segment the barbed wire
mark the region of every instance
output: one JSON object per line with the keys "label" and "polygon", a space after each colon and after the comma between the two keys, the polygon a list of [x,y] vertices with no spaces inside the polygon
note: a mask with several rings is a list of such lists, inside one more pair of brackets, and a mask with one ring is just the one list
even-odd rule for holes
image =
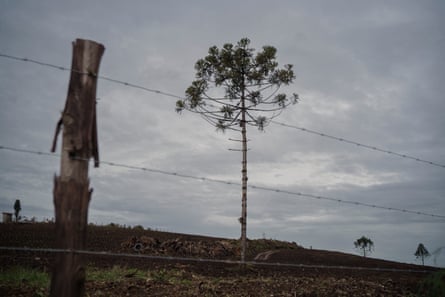
{"label": "barbed wire", "polygon": [[247,261],[215,259],[168,256],[160,256],[140,254],[121,253],[117,253],[105,251],[94,251],[86,250],[68,249],[46,248],[14,247],[10,247],[0,246],[0,250],[10,251],[27,252],[58,253],[65,253],[85,255],[100,256],[113,257],[136,258],[147,259],[161,261],[166,261],[206,263],[212,263],[236,265],[245,265],[264,266],[275,267],[292,268],[315,269],[328,269],[351,270],[367,271],[390,272],[398,273],[402,272],[411,273],[431,273],[432,270],[399,269],[395,268],[364,267],[350,266],[339,266],[303,264],[279,262],[269,262]]}
{"label": "barbed wire", "polygon": [[445,168],[445,165],[439,163],[426,160],[416,157],[404,154],[399,153],[369,145],[346,139],[334,136],[321,132],[297,126],[275,121],[270,122],[285,127],[296,129],[304,132],[317,135],[323,137],[342,142],[351,144],[368,149],[393,155],[404,158],[413,160],[419,162],[425,163],[429,165]]}
{"label": "barbed wire", "polygon": [[60,157],[60,155],[53,153],[39,151],[33,150],[24,149],[12,147],[4,146],[0,145],[0,149],[5,150],[12,151],[16,152],[33,154],[40,155],[45,155],[55,157]]}
{"label": "barbed wire", "polygon": [[[445,215],[434,214],[420,211],[416,211],[400,208],[383,206],[379,205],[360,202],[335,198],[324,196],[284,190],[262,186],[252,185],[248,185],[249,188],[254,189],[278,193],[301,197],[319,200],[323,200],[356,206],[360,206],[391,211],[394,211],[412,214],[432,217],[436,218],[445,219]],[[105,164],[111,166],[142,171],[178,177],[223,184],[228,185],[242,186],[242,183],[230,181],[206,177],[202,177],[181,173],[164,170],[118,163],[107,161],[100,161],[100,164]],[[9,147],[0,145],[0,150],[7,150],[22,153],[26,153],[40,155],[47,155],[55,157],[60,157],[60,155],[25,149]],[[78,160],[85,161],[89,161],[89,159],[75,158]]]}
{"label": "barbed wire", "polygon": [[66,67],[49,63],[43,62],[28,58],[24,57],[19,57],[6,54],[0,53],[0,57],[6,58],[19,61],[26,62],[48,67],[59,70],[81,74],[86,75],[91,75],[95,76],[99,79],[119,84],[138,89],[145,91],[162,95],[179,99],[183,99],[183,97],[177,95],[162,91],[135,84],[112,78],[105,76],[97,75],[90,73],[79,71]]}
{"label": "barbed wire", "polygon": [[[308,133],[338,141],[355,145],[364,148],[376,151],[407,159],[409,159],[426,164],[443,168],[445,168],[445,165],[440,163],[427,160],[405,154],[399,153],[392,151],[365,144],[339,137],[330,135],[325,133],[297,126],[275,121],[269,121],[272,123],[286,127],[296,129]],[[0,57],[19,61],[32,63],[52,68],[59,70],[73,72],[86,75],[91,75],[93,74],[74,70],[69,68],[24,57],[19,57],[7,54],[0,53]],[[100,79],[138,89],[178,99],[184,99],[184,97],[170,93],[127,82],[109,77],[96,75]]]}

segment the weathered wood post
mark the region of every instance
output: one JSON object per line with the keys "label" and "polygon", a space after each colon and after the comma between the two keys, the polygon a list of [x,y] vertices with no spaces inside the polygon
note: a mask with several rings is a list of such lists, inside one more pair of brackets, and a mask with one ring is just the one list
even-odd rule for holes
{"label": "weathered wood post", "polygon": [[[62,249],[81,250],[85,248],[89,200],[90,202],[92,191],[89,187],[88,169],[89,159],[93,156],[95,160],[95,167],[99,166],[96,115],[96,94],[97,76],[101,58],[105,50],[104,46],[93,41],[78,39],[73,43],[73,51],[71,73],[67,97],[65,107],[57,127],[53,143],[52,151],[55,151],[57,136],[63,124],[63,137],[60,176],[55,176],[53,193],[55,209],[55,219],[56,247]],[[50,297],[74,297],[83,296],[85,292],[85,268],[82,259],[82,255],[73,252],[57,254],[55,261],[51,280]]]}

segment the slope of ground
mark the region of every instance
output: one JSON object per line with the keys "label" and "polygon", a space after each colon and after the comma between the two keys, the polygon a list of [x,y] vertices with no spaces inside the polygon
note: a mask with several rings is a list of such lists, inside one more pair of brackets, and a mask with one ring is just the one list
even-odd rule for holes
{"label": "slope of ground", "polygon": [[[87,291],[90,296],[334,296],[414,296],[419,283],[429,274],[424,271],[436,271],[432,268],[361,257],[343,253],[302,248],[295,243],[291,243],[261,239],[249,241],[248,260],[254,262],[243,269],[231,262],[239,258],[239,244],[237,240],[161,232],[136,228],[122,228],[114,226],[89,226],[87,238],[87,250],[126,254],[123,258],[106,255],[86,255],[86,261],[93,267],[131,267],[147,273],[144,277],[130,277],[114,281],[103,282],[91,281],[87,282]],[[54,248],[54,224],[0,224],[0,246],[43,248]],[[0,262],[2,271],[15,265],[26,265],[45,271],[50,271],[54,254],[45,252],[1,251]],[[26,294],[32,290],[25,285],[19,288],[0,283],[0,295],[11,296],[34,296]],[[202,258],[215,260],[213,262],[200,261]],[[141,255],[147,258],[136,258],[131,255]],[[168,257],[181,257],[180,261]],[[160,257],[154,259],[149,256]]]}

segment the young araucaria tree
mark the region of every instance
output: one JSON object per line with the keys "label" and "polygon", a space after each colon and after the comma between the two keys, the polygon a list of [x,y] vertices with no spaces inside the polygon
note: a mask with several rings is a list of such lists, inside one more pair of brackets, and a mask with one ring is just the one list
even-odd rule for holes
{"label": "young araucaria tree", "polygon": [[363,252],[363,256],[366,257],[367,252],[372,252],[374,245],[373,241],[371,239],[364,236],[361,237],[354,242],[354,246],[358,249],[361,249]]}
{"label": "young araucaria tree", "polygon": [[422,243],[419,243],[418,247],[414,255],[417,257],[415,258],[421,258],[422,262],[422,265],[424,265],[424,260],[425,258],[430,256],[430,254],[426,248]]}
{"label": "young araucaria tree", "polygon": [[186,110],[199,114],[208,122],[221,131],[228,129],[241,131],[242,143],[242,209],[240,221],[241,225],[241,261],[244,262],[246,249],[247,202],[247,125],[254,126],[262,131],[270,121],[281,113],[284,108],[297,102],[298,94],[287,95],[279,92],[280,87],[291,84],[295,77],[293,70],[293,65],[288,64],[279,69],[276,59],[276,48],[269,46],[263,46],[262,50],[254,54],[255,50],[249,47],[250,39],[243,38],[235,45],[228,43],[221,48],[214,46],[209,48],[208,55],[204,58],[197,61],[195,65],[196,73],[196,79],[186,91],[186,98],[176,102],[176,111],[179,113]]}

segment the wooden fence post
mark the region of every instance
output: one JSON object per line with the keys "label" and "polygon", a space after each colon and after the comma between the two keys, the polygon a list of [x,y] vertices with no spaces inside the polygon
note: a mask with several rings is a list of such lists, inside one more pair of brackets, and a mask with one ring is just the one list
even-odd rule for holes
{"label": "wooden fence post", "polygon": [[[94,157],[96,168],[99,164],[96,117],[96,94],[97,76],[101,58],[105,50],[104,46],[93,41],[78,39],[73,43],[73,51],[71,73],[65,108],[56,129],[52,149],[54,153],[56,146],[57,136],[63,124],[63,134],[60,176],[55,176],[53,193],[55,209],[55,219],[56,247],[62,249],[81,250],[85,248],[86,240],[86,230],[88,222],[88,208],[92,192],[89,188],[88,167],[90,157]],[[83,296],[85,292],[85,269],[81,254],[74,252],[57,254],[52,272],[50,292],[51,297],[74,297]]]}

